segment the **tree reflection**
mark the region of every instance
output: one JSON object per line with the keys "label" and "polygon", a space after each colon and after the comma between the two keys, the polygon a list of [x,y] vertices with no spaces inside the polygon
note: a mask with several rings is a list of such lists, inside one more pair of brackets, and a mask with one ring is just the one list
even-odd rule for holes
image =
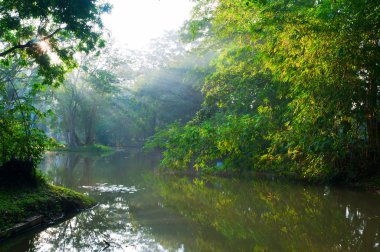
{"label": "tree reflection", "polygon": [[121,221],[127,219],[128,215],[127,211],[128,207],[125,195],[112,193],[101,193],[103,194],[91,195],[98,198],[102,203],[94,209],[82,213],[58,225],[48,228],[43,232],[36,236],[34,243],[37,244],[37,249],[45,250],[47,245],[49,251],[70,251],[74,250],[81,251],[91,251],[102,250],[106,245],[105,241],[111,243],[113,249],[122,247],[129,244],[128,237],[131,233],[133,229],[133,225],[127,225],[126,221]]}
{"label": "tree reflection", "polygon": [[[135,192],[142,175],[142,169],[152,167],[152,162],[156,165],[159,157],[148,157],[140,152],[129,152],[127,153],[118,153],[109,157],[80,153],[67,153],[63,154],[50,153],[46,158],[43,164],[43,169],[56,184],[67,186],[83,192],[96,199],[99,204],[94,209],[88,210],[32,236],[29,241],[26,240],[18,244],[29,247],[30,251],[102,251],[106,246],[105,240],[112,245],[104,251],[161,251],[166,246],[156,242],[155,238],[151,236],[149,227],[144,227],[130,215],[130,209],[136,207]],[[181,245],[176,242],[168,242],[177,248]],[[131,184],[129,187],[121,185]],[[151,202],[148,198],[146,202]]]}
{"label": "tree reflection", "polygon": [[199,179],[175,178],[161,177],[154,183],[156,192],[162,199],[164,204],[202,227],[197,236],[197,246],[194,250],[205,251],[212,251],[211,247],[215,247],[215,240],[210,240],[206,234],[211,227],[225,240],[220,247],[220,251],[227,251],[239,248],[249,251],[259,250],[282,251],[329,251],[333,250],[344,251],[369,251],[379,249],[380,237],[380,201],[378,197],[358,192],[317,187],[306,187],[299,185],[258,180],[252,181],[233,180],[217,178]]}

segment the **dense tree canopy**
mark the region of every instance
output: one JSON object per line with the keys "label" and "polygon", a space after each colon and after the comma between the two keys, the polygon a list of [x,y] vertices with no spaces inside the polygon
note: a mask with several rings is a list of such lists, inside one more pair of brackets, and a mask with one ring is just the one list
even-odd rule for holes
{"label": "dense tree canopy", "polygon": [[215,168],[217,160],[224,160],[225,164],[217,169],[273,169],[311,179],[352,178],[358,175],[366,175],[378,172],[380,145],[379,94],[380,76],[380,14],[378,1],[265,1],[227,0],[215,1],[197,1],[192,20],[187,25],[187,37],[202,38],[203,44],[220,48],[219,58],[214,62],[215,72],[210,75],[202,88],[206,98],[202,108],[194,119],[184,127],[174,126],[156,135],[156,143],[166,148],[164,162],[165,166],[182,168],[190,164],[202,169]]}
{"label": "dense tree canopy", "polygon": [[24,59],[30,59],[35,62],[40,66],[38,70],[40,76],[44,76],[44,84],[61,83],[65,72],[75,66],[73,59],[73,54],[77,51],[83,51],[88,52],[98,45],[99,41],[102,24],[100,17],[102,13],[110,9],[109,4],[101,4],[97,1],[93,0],[69,1],[14,1],[2,0],[0,3],[0,44],[1,48],[0,57],[2,63],[7,64],[11,58],[18,56]]}

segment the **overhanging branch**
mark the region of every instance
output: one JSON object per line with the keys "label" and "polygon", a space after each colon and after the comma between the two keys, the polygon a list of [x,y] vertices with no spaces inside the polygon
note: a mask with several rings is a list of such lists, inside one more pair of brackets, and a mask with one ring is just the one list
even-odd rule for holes
{"label": "overhanging branch", "polygon": [[47,40],[52,37],[63,29],[64,28],[58,28],[52,33],[44,37],[39,40],[31,40],[24,44],[19,44],[9,48],[4,51],[0,53],[0,57],[3,57],[9,54],[18,49],[21,49],[30,48],[39,42]]}
{"label": "overhanging branch", "polygon": [[6,55],[11,53],[17,49],[22,49],[30,47],[35,43],[31,40],[26,43],[27,44],[22,44],[16,45],[0,53],[0,57],[2,57]]}

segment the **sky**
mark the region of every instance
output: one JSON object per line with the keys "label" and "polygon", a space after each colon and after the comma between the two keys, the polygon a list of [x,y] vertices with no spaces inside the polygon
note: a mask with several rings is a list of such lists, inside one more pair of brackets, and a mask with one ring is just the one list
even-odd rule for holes
{"label": "sky", "polygon": [[165,33],[165,31],[174,30],[180,28],[184,21],[190,17],[191,8],[193,4],[188,0],[108,0],[114,6],[111,14],[104,15],[103,20],[105,27],[111,31],[114,40],[116,44],[125,46],[130,49],[135,50],[143,50],[147,48],[150,40],[159,37]]}

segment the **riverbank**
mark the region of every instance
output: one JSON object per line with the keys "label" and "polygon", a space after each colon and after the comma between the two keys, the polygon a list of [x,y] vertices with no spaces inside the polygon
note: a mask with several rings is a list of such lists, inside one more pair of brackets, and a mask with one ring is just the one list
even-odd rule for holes
{"label": "riverbank", "polygon": [[[43,223],[48,223],[62,216],[84,209],[89,208],[95,205],[95,200],[94,200],[87,196],[66,188],[47,184],[42,184],[36,187],[3,188],[0,188],[0,239],[2,239],[14,235],[18,231],[13,229],[19,224],[28,222],[25,220],[41,215]],[[25,227],[30,227],[26,225]]]}
{"label": "riverbank", "polygon": [[348,185],[349,187],[357,189],[363,189],[367,191],[376,193],[376,194],[380,195],[380,175],[373,176],[373,177],[357,180],[359,181],[352,182],[349,184]]}
{"label": "riverbank", "polygon": [[62,147],[51,149],[50,151],[72,152],[113,152],[114,150],[114,148],[107,146],[99,144],[92,144],[94,145],[89,145],[79,146],[74,148]]}

